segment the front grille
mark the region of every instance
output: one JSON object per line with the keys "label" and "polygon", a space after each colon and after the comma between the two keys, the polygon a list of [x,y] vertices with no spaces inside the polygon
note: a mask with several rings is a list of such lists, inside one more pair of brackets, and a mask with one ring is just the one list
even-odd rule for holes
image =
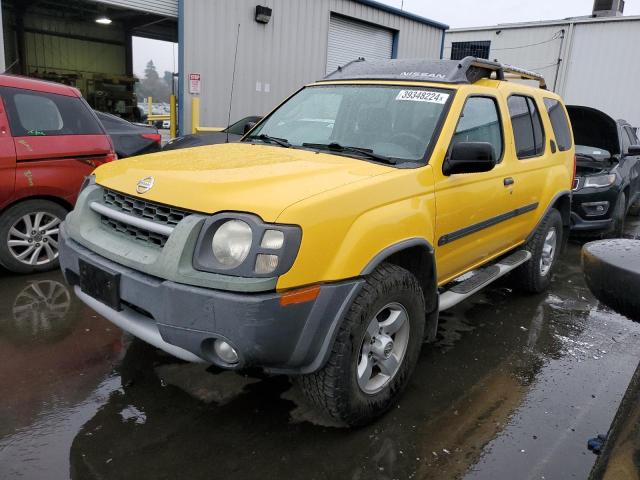
{"label": "front grille", "polygon": [[184,218],[193,212],[151,202],[110,190],[105,189],[103,193],[103,203],[106,205],[128,214],[140,217],[161,224],[171,226],[175,226]]}
{"label": "front grille", "polygon": [[[175,226],[192,212],[144,200],[107,189],[103,190],[103,204],[114,210],[159,224],[171,227]],[[101,214],[101,223],[110,229],[151,246],[163,248],[169,236],[139,227]]]}
{"label": "front grille", "polygon": [[102,224],[116,231],[124,234],[142,242],[162,248],[165,244],[168,238],[166,236],[127,224],[123,222],[109,218],[105,216],[101,216],[101,220]]}

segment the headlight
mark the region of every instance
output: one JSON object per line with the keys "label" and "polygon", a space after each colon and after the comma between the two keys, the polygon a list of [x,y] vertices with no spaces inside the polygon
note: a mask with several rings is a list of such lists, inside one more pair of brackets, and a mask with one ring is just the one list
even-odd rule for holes
{"label": "headlight", "polygon": [[213,254],[218,262],[228,268],[235,268],[244,262],[248,255],[252,244],[252,231],[250,226],[246,223],[240,220],[229,220],[219,227],[213,236],[212,243]]}
{"label": "headlight", "polygon": [[586,176],[585,179],[584,188],[593,187],[606,187],[612,185],[615,181],[616,177],[615,174],[606,174],[608,175]]}
{"label": "headlight", "polygon": [[264,222],[254,215],[241,213],[226,213],[210,216],[204,223],[197,242],[193,258],[193,266],[196,270],[242,277],[277,277],[290,269],[297,255],[300,246],[302,233],[300,227],[294,225],[270,224]]}

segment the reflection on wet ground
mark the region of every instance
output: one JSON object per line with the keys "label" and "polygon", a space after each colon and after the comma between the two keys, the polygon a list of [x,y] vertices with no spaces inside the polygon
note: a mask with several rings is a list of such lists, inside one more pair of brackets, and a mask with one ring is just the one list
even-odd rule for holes
{"label": "reflection on wet ground", "polygon": [[[309,409],[301,399],[301,393],[287,378],[237,374],[180,362],[128,337],[77,301],[57,273],[24,277],[0,273],[0,386],[0,478],[123,478],[364,479],[460,478],[479,479],[547,479],[586,478],[596,457],[586,449],[587,438],[606,432],[640,356],[640,326],[600,306],[583,284],[578,245],[570,245],[548,293],[528,297],[511,292],[508,279],[443,315],[438,343],[425,347],[412,383],[398,406],[378,422],[368,427],[349,431]],[[640,232],[640,226],[631,224],[629,232]]]}

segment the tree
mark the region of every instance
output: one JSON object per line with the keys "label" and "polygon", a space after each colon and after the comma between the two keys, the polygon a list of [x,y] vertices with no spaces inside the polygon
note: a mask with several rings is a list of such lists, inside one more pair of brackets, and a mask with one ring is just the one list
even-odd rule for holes
{"label": "tree", "polygon": [[145,78],[140,81],[136,86],[136,93],[139,100],[144,101],[147,97],[151,96],[154,102],[168,102],[171,89],[163,79],[161,79],[152,60],[149,60],[145,69]]}

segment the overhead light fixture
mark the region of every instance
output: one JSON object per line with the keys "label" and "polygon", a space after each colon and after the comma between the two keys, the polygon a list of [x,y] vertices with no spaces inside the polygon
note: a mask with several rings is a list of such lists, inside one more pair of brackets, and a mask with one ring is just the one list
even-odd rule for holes
{"label": "overhead light fixture", "polygon": [[111,24],[112,22],[112,20],[105,15],[101,15],[95,19],[95,22],[100,24],[107,25]]}
{"label": "overhead light fixture", "polygon": [[255,13],[255,21],[259,23],[268,24],[272,15],[272,9],[264,6],[257,5]]}

